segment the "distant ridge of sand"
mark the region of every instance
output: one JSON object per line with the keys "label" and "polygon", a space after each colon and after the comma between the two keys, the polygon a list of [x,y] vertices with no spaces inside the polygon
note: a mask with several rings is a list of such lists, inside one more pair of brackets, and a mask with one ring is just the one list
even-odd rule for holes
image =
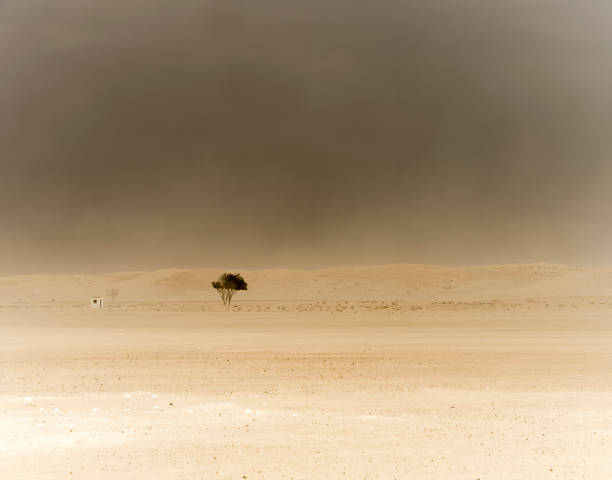
{"label": "distant ridge of sand", "polygon": [[[460,301],[564,296],[581,297],[612,296],[612,271],[608,270],[578,268],[552,264],[524,264],[460,267],[449,267],[425,265],[401,264],[397,265],[341,267],[308,270],[271,269],[261,270],[231,269],[241,272],[249,284],[249,290],[235,297],[241,300],[293,300],[300,301],[323,300],[401,300],[418,302],[440,300],[456,300]],[[105,295],[108,288],[120,289],[119,299],[129,301],[210,300],[219,298],[209,283],[225,270],[214,268],[169,268],[155,271],[138,271],[91,275],[25,275],[0,277],[0,301],[4,303],[30,303],[55,301],[84,301],[93,295]]]}

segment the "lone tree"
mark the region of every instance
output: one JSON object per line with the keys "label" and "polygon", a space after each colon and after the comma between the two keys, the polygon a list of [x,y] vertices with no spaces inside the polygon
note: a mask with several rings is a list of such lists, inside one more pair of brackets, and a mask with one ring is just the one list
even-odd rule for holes
{"label": "lone tree", "polygon": [[247,290],[247,284],[246,282],[239,273],[234,274],[230,273],[224,273],[219,276],[218,280],[212,282],[212,286],[217,290],[221,297],[224,305],[230,305],[232,298],[236,291],[243,290]]}

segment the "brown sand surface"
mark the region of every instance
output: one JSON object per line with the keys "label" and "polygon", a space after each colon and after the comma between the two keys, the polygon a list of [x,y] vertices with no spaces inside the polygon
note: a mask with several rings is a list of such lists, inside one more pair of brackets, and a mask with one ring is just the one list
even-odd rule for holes
{"label": "brown sand surface", "polygon": [[[606,295],[607,277],[568,269],[535,280],[533,294],[521,299],[517,292],[525,290],[525,275],[500,275],[497,284],[507,286],[480,298],[475,294],[453,299],[440,298],[437,293],[417,298],[338,300],[299,299],[279,301],[237,297],[237,305],[227,310],[210,301],[122,301],[98,313],[82,307],[86,303],[73,292],[64,301],[4,303],[0,310],[0,479],[82,478],[357,479],[612,479],[612,299]],[[554,296],[554,289],[569,288],[569,276],[581,275],[591,279],[577,284],[572,297]],[[592,296],[583,295],[584,282],[602,283]],[[19,293],[25,297],[32,283]]]}
{"label": "brown sand surface", "polygon": [[1,313],[0,452],[0,478],[213,478],[434,478],[438,479],[612,478],[612,331],[610,317],[599,310],[518,313],[505,311],[384,314],[287,313],[126,311],[121,309],[98,312],[50,309],[6,309]]}

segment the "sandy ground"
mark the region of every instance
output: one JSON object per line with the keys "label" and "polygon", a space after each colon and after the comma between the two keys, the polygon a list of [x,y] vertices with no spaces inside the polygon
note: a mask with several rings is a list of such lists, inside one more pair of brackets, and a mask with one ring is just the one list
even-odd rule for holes
{"label": "sandy ground", "polygon": [[562,300],[472,305],[443,304],[420,308],[370,308],[359,302],[331,302],[332,309],[302,303],[238,305],[233,312],[173,304],[123,304],[98,313],[68,305],[28,308],[0,307],[0,479],[81,478],[324,479],[612,479],[612,312],[606,301],[583,301],[575,308]]}

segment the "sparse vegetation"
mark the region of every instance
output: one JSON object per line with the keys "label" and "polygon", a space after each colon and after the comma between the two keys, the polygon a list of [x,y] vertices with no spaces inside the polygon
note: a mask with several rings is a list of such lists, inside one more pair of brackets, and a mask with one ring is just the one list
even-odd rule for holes
{"label": "sparse vegetation", "polygon": [[224,273],[219,276],[218,280],[212,282],[212,286],[217,290],[221,297],[224,305],[230,305],[232,298],[236,291],[247,290],[247,283],[239,273],[234,274],[230,273]]}
{"label": "sparse vegetation", "polygon": [[107,289],[106,295],[111,298],[112,301],[114,301],[116,297],[118,297],[120,293],[120,290],[117,288],[112,288],[108,290]]}

